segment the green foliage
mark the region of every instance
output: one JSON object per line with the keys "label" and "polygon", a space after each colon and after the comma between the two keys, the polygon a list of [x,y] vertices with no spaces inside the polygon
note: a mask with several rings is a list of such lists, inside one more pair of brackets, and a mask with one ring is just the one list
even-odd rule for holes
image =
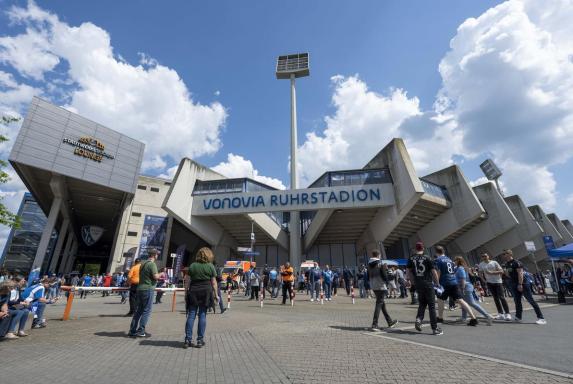
{"label": "green foliage", "polygon": [[[4,198],[3,196],[0,196],[0,224],[18,228],[20,225],[20,220],[18,216],[8,210],[2,202]],[[11,179],[8,174],[3,170],[7,165],[6,161],[0,158],[0,184],[5,183]],[[8,126],[8,125],[19,121],[20,119],[15,117],[2,115],[1,118],[1,124],[4,126]],[[8,141],[8,138],[0,134],[0,144],[4,142]]]}

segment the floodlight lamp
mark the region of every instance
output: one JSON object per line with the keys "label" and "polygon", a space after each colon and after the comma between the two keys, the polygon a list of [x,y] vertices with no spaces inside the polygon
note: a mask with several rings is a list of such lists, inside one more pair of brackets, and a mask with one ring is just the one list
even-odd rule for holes
{"label": "floodlight lamp", "polygon": [[276,75],[277,79],[290,79],[293,74],[295,78],[309,76],[309,53],[298,53],[300,54],[283,55],[278,57],[277,61],[276,70]]}

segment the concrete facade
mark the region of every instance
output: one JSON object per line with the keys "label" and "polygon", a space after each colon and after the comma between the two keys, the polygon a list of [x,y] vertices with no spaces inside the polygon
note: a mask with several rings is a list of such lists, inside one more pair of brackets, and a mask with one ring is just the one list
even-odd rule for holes
{"label": "concrete facade", "polygon": [[[182,159],[173,181],[139,175],[144,149],[144,144],[40,99],[34,98],[11,153],[10,161],[46,215],[46,225],[38,246],[33,266],[63,272],[100,263],[109,271],[122,270],[149,245],[152,237],[156,248],[161,248],[160,266],[172,266],[170,255],[177,249],[184,249],[187,261],[200,246],[212,246],[219,264],[227,260],[243,257],[237,248],[254,246],[253,259],[260,264],[279,265],[289,259],[289,221],[286,212],[301,210],[302,251],[299,257],[337,266],[360,264],[372,250],[379,249],[389,258],[402,259],[408,257],[415,242],[421,240],[428,247],[440,244],[446,246],[450,255],[469,255],[486,250],[495,257],[505,249],[512,249],[516,258],[524,261],[529,267],[542,265],[548,261],[542,236],[551,236],[557,247],[573,241],[572,223],[553,214],[546,215],[540,206],[527,207],[519,196],[502,197],[490,182],[472,188],[458,166],[454,165],[422,177],[418,176],[403,140],[398,138],[392,140],[361,169],[328,172],[304,190],[281,191],[247,178],[230,179],[188,158]],[[256,207],[245,205],[230,206],[231,201],[280,198],[291,198],[290,205]],[[323,199],[318,205],[303,198],[314,194],[352,195],[352,200]],[[93,244],[85,241],[85,228],[102,227],[103,235]],[[381,198],[369,201],[354,199],[354,195],[369,189],[379,191]],[[51,260],[44,263],[48,243],[54,230],[59,233]],[[206,209],[212,200],[228,201],[230,205],[214,212]],[[527,252],[524,241],[534,241],[536,252]],[[301,200],[295,200],[292,194],[300,194]],[[299,260],[293,259],[296,268]],[[336,174],[336,184],[331,176]]]}

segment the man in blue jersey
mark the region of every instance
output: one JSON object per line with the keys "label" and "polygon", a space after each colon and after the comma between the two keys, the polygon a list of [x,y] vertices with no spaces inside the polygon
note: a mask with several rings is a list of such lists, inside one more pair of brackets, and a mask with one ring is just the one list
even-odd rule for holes
{"label": "man in blue jersey", "polygon": [[475,315],[468,304],[463,299],[463,297],[460,291],[455,273],[455,264],[450,258],[445,255],[445,249],[441,246],[435,246],[435,264],[439,279],[440,284],[443,288],[443,293],[438,296],[438,317],[437,321],[443,323],[444,302],[448,300],[450,297],[468,313],[471,318],[467,325],[470,326],[477,326],[478,323]]}
{"label": "man in blue jersey", "polygon": [[43,314],[47,303],[53,303],[45,298],[45,291],[49,288],[50,284],[49,280],[45,279],[41,281],[38,280],[31,283],[33,284],[24,290],[21,296],[21,300],[26,303],[26,305],[30,307],[34,315],[32,326],[33,329],[44,328],[46,325],[43,319]]}

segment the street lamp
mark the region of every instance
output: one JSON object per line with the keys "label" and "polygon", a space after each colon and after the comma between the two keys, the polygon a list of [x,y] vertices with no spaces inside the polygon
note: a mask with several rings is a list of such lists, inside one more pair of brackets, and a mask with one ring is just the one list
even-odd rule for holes
{"label": "street lamp", "polygon": [[[291,153],[290,174],[291,178],[290,189],[293,190],[297,188],[297,169],[296,165],[297,135],[296,100],[295,78],[309,76],[309,53],[294,54],[279,56],[277,60],[276,71],[276,75],[277,79],[290,79],[291,87]],[[292,264],[296,269],[300,263],[300,221],[299,217],[300,215],[298,211],[290,211],[290,236],[289,249],[290,247],[289,257]]]}

